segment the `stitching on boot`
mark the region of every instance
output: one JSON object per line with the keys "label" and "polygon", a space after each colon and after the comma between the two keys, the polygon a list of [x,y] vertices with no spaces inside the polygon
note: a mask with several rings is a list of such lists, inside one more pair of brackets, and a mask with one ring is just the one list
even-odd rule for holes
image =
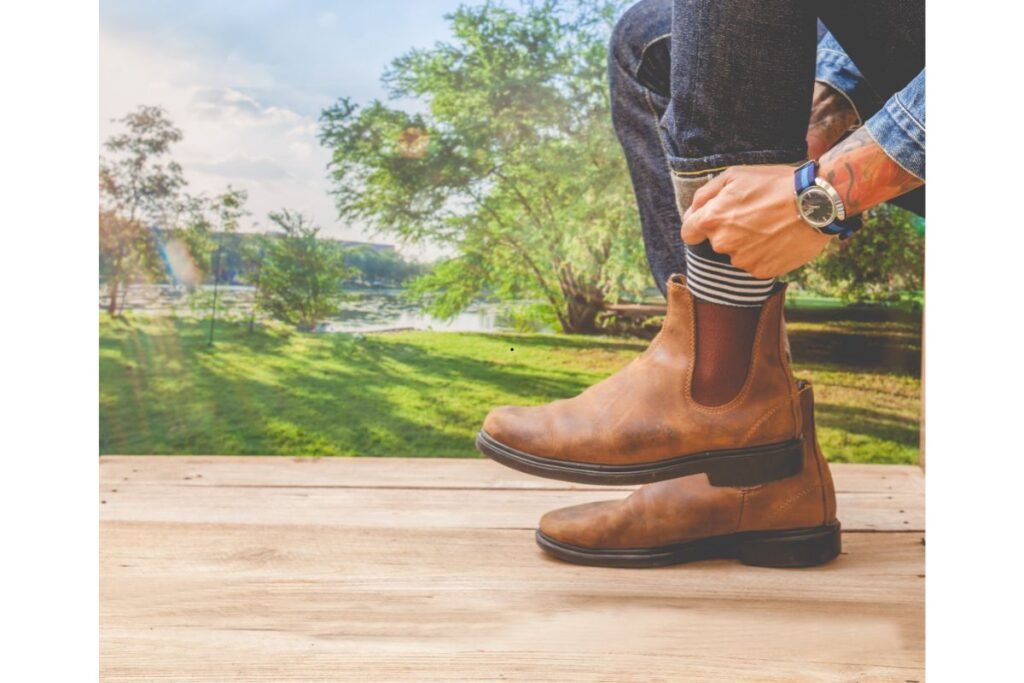
{"label": "stitching on boot", "polygon": [[785,401],[779,402],[752,425],[743,436],[743,443],[746,443],[749,438],[770,418],[783,409],[790,407],[791,402],[788,396]]}
{"label": "stitching on boot", "polygon": [[820,484],[816,484],[802,490],[799,492],[791,496],[778,505],[776,509],[780,512],[791,506],[803,497],[821,487]]}

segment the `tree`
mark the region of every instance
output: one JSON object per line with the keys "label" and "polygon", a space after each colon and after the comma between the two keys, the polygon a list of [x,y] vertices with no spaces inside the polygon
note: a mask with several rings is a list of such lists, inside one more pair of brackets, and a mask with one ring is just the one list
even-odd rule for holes
{"label": "tree", "polygon": [[426,50],[413,50],[395,60],[383,78],[391,99],[418,100],[426,111],[407,111],[376,101],[361,109],[344,97],[321,114],[321,143],[333,150],[330,168],[340,217],[368,224],[407,243],[429,241],[449,248],[455,255],[418,280],[413,290],[428,298],[433,314],[451,317],[484,292],[505,300],[541,299],[565,332],[595,332],[597,315],[607,302],[641,291],[648,283],[637,214],[625,163],[611,126],[606,80],[607,44],[618,2],[578,2],[572,9],[551,0],[526,3],[519,12],[493,3],[460,8],[448,16],[455,39]]}
{"label": "tree", "polygon": [[236,235],[242,219],[250,213],[244,208],[249,194],[244,190],[236,189],[229,185],[225,191],[211,198],[204,195],[186,197],[181,204],[178,221],[170,233],[171,240],[177,242],[189,255],[199,274],[196,283],[213,278],[216,282],[223,273],[226,266],[220,255],[226,237]]}
{"label": "tree", "polygon": [[809,290],[851,301],[896,301],[915,296],[923,289],[924,275],[924,234],[918,229],[919,217],[892,204],[882,204],[866,212],[863,228],[847,241],[836,241],[824,255],[790,274],[787,278]]}
{"label": "tree", "polygon": [[166,117],[161,107],[143,106],[118,120],[126,128],[125,132],[111,136],[103,145],[109,156],[101,157],[99,175],[100,205],[100,246],[101,268],[106,277],[109,298],[108,311],[112,316],[118,312],[124,285],[137,277],[158,273],[160,261],[149,225],[163,223],[175,211],[180,190],[186,184],[180,166],[169,158],[171,146],[182,139],[182,133]]}
{"label": "tree", "polygon": [[283,235],[265,238],[263,263],[257,283],[256,304],[276,320],[295,325],[302,331],[312,330],[321,319],[336,311],[342,297],[341,282],[352,272],[344,265],[342,252],[318,237],[319,228],[314,226],[302,215],[283,210],[269,215],[270,220],[283,231]]}
{"label": "tree", "polygon": [[424,274],[428,270],[425,265],[404,260],[398,252],[390,249],[378,249],[371,246],[356,246],[345,251],[345,264],[355,269],[354,280],[365,285],[375,285],[383,283],[394,286],[400,285],[412,277]]}

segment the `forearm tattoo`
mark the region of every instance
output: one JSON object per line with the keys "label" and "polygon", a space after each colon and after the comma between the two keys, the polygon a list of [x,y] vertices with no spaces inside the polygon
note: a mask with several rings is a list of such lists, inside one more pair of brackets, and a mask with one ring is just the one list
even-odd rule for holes
{"label": "forearm tattoo", "polygon": [[830,86],[822,82],[815,82],[809,125],[807,133],[808,157],[817,159],[845,135],[860,124],[859,117],[847,98]]}
{"label": "forearm tattoo", "polygon": [[841,196],[848,215],[854,215],[883,202],[906,193],[924,184],[922,180],[905,170],[889,157],[870,135],[865,127],[862,127],[822,156],[819,165],[821,176],[831,184]]}

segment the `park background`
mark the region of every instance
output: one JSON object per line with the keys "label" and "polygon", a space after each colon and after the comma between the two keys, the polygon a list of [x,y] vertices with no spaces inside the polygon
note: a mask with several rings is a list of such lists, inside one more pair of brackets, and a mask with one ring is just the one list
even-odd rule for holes
{"label": "park background", "polygon": [[[101,2],[101,156],[99,164],[100,453],[438,456],[476,457],[472,439],[489,408],[504,403],[540,403],[573,395],[626,364],[658,329],[661,299],[645,263],[635,202],[610,118],[605,77],[609,31],[628,3],[593,2],[473,3],[378,3],[372,8],[256,3],[245,18],[218,5]],[[826,257],[790,275],[787,316],[797,375],[815,381],[820,435],[826,456],[838,462],[917,463],[919,455],[923,222],[887,205],[872,212],[856,238],[833,246]]]}

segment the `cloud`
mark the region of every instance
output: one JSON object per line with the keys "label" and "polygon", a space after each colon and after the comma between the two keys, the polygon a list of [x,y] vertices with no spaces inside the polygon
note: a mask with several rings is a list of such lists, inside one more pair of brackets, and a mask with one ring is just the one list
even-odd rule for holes
{"label": "cloud", "polygon": [[292,129],[286,133],[293,135],[304,135],[315,131],[315,122],[311,117],[302,115],[286,107],[276,106],[264,106],[254,97],[232,88],[207,88],[198,90],[193,94],[191,106],[197,115],[208,120],[221,120],[234,125],[263,126],[282,126]]}
{"label": "cloud", "polygon": [[272,181],[295,179],[287,169],[274,160],[266,157],[254,157],[236,156],[218,160],[194,163],[194,169],[210,175],[222,177],[227,180],[232,180],[236,185],[239,180]]}
{"label": "cloud", "polygon": [[383,0],[339,9],[329,2],[295,3],[256,0],[245,4],[187,0],[177,3],[140,3],[129,0],[100,0],[100,136],[103,141],[119,127],[109,121],[144,105],[161,105],[185,136],[172,153],[185,170],[189,192],[214,195],[231,185],[248,191],[251,220],[265,230],[267,213],[285,207],[304,212],[323,228],[324,235],[348,239],[386,240],[362,226],[339,222],[326,174],[330,153],[318,144],[318,112],[344,94],[361,102],[382,95],[378,77],[389,60],[415,45],[429,45],[448,31],[441,17],[461,0],[425,0],[423,4]]}
{"label": "cloud", "polygon": [[195,57],[161,53],[150,45],[115,33],[101,33],[100,86],[101,140],[119,129],[110,119],[120,117],[142,104],[164,106],[170,118],[185,134],[172,153],[183,166],[191,193],[215,195],[230,185],[249,191],[248,207],[254,222],[266,228],[266,214],[286,206],[304,212],[324,228],[324,234],[351,239],[371,239],[364,227],[338,223],[325,171],[330,154],[317,141],[317,120],[280,104],[268,104],[248,90],[247,84],[256,83],[266,91],[273,91],[272,80],[241,65],[236,70]]}
{"label": "cloud", "polygon": [[256,100],[236,90],[224,88],[212,88],[198,90],[193,97],[193,109],[200,115],[212,120],[220,118],[226,114],[231,113],[258,118],[264,111]]}

